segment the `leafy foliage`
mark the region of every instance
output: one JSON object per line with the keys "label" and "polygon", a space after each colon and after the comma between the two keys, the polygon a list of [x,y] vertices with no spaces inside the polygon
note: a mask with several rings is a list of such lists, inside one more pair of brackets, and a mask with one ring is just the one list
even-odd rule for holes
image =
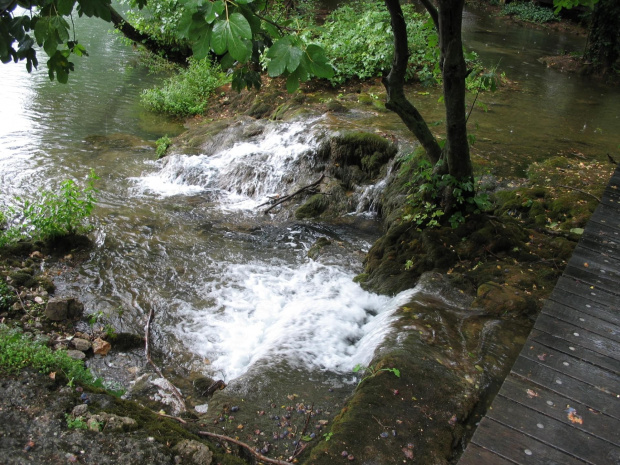
{"label": "leafy foliage", "polygon": [[376,366],[372,365],[365,368],[360,364],[356,364],[352,371],[355,373],[362,372],[364,377],[359,381],[358,386],[362,384],[362,382],[366,380],[374,377],[382,372],[389,372],[393,373],[396,377],[400,378],[400,370],[396,368],[377,368]]}
{"label": "leafy foliage", "polygon": [[[13,217],[11,223],[15,223],[0,235],[0,246],[24,238],[28,238],[36,240],[44,240],[65,235],[86,232],[88,228],[84,222],[90,215],[96,202],[94,182],[99,179],[91,169],[86,186],[82,191],[73,180],[66,180],[62,182],[58,191],[41,191],[35,200],[24,200],[21,209],[11,208],[9,212]],[[23,200],[20,198],[16,198],[18,202]]]}
{"label": "leafy foliage", "polygon": [[[335,68],[335,75],[329,80],[335,84],[340,84],[352,78],[365,79],[378,76],[390,69],[394,47],[389,14],[382,2],[368,2],[361,5],[355,2],[340,7],[330,14],[322,28],[319,29],[316,39],[325,49],[326,55]],[[436,67],[438,56],[436,32],[428,16],[416,12],[411,5],[403,5],[406,14],[410,56],[409,60],[410,66],[407,77],[410,79],[417,75],[424,82],[433,81],[439,73]]]}
{"label": "leafy foliage", "polygon": [[547,8],[538,6],[533,2],[520,2],[516,1],[505,5],[502,9],[502,13],[506,15],[514,15],[523,21],[543,24],[543,23],[556,21],[559,19],[554,12]]}
{"label": "leafy foliage", "polygon": [[6,282],[5,282],[4,278],[0,278],[0,311],[3,312],[8,310],[13,303],[15,299],[13,293]]}
{"label": "leafy foliage", "polygon": [[107,21],[111,21],[111,14],[109,8],[110,0],[33,0],[29,2],[21,2],[5,0],[0,0],[0,61],[7,63],[11,61],[17,62],[22,60],[26,61],[27,70],[31,72],[32,68],[38,66],[37,51],[36,46],[42,47],[49,58],[47,64],[49,77],[63,83],[67,82],[69,74],[74,70],[74,65],[70,60],[71,55],[82,56],[88,55],[86,50],[71,33],[71,27],[65,17],[70,16],[75,8],[79,16],[97,17]]}
{"label": "leafy foliage", "polygon": [[409,189],[407,200],[407,213],[402,217],[403,221],[413,222],[419,228],[432,227],[440,227],[443,223],[444,210],[436,201],[447,189],[452,197],[452,204],[458,209],[446,219],[450,225],[455,228],[464,221],[467,214],[484,212],[492,206],[487,194],[476,193],[474,182],[470,179],[460,180],[449,174],[435,174],[433,165],[426,159],[414,160],[412,155],[404,164],[417,163],[412,175],[409,169],[402,170],[401,174],[406,173],[411,179],[405,184]]}
{"label": "leafy foliage", "polygon": [[65,351],[53,351],[41,342],[34,339],[16,330],[10,329],[5,325],[0,325],[0,371],[7,373],[15,373],[26,367],[30,367],[42,373],[61,372],[70,380],[90,385],[94,383],[94,377],[84,366],[83,362],[70,358]]}
{"label": "leafy foliage", "polygon": [[167,135],[160,138],[156,141],[156,153],[158,160],[166,155],[167,151],[171,144],[172,142],[172,138],[171,140]]}
{"label": "leafy foliage", "polygon": [[[204,113],[208,97],[212,95],[216,88],[227,82],[227,77],[221,70],[219,66],[213,64],[208,57],[201,60],[190,59],[190,64],[188,68],[182,70],[177,74],[166,80],[162,86],[147,90],[142,95],[141,100],[143,104],[153,111],[180,116],[186,116]],[[158,140],[158,156],[160,156],[160,145]]]}

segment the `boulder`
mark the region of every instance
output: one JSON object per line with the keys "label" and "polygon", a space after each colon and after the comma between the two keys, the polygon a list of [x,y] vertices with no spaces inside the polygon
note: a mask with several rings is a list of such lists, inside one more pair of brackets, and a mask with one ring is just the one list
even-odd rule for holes
{"label": "boulder", "polygon": [[83,304],[74,298],[51,298],[48,302],[45,311],[45,315],[49,320],[56,321],[60,321],[70,319],[76,319],[82,316],[84,309]]}

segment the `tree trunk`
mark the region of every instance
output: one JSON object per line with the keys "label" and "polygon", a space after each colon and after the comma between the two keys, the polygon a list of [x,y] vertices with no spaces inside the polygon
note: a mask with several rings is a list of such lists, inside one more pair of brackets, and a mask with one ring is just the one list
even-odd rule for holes
{"label": "tree trunk", "polygon": [[620,2],[617,0],[600,0],[594,8],[590,30],[589,43],[585,54],[585,58],[593,63],[596,69],[603,73],[610,72],[620,57],[620,13]]}
{"label": "tree trunk", "polygon": [[441,149],[422,116],[406,97],[404,91],[405,75],[409,56],[408,43],[405,20],[399,0],[384,0],[390,14],[394,38],[394,56],[391,71],[383,80],[387,95],[386,107],[397,114],[422,145],[432,163],[436,164],[441,158]]}
{"label": "tree trunk", "polygon": [[[384,0],[390,14],[394,38],[394,56],[391,71],[383,81],[387,94],[386,108],[395,112],[419,141],[425,150],[429,159],[435,166],[434,175],[449,174],[460,181],[469,181],[473,179],[473,172],[466,129],[465,80],[467,73],[463,52],[461,29],[464,0],[438,0],[438,9],[428,0],[421,0],[433,19],[439,35],[440,57],[440,68],[442,73],[444,100],[446,111],[446,142],[442,149],[423,118],[404,93],[405,75],[409,53],[405,21],[399,0]],[[441,204],[446,212],[453,212],[456,207],[450,187],[435,201]],[[474,195],[470,192],[464,195]]]}
{"label": "tree trunk", "polygon": [[464,58],[461,32],[462,16],[464,0],[439,0],[439,30],[440,64],[443,80],[443,89],[446,112],[446,142],[444,146],[443,153],[447,166],[447,172],[459,180],[466,180],[473,177],[473,168],[471,162],[466,126],[465,87],[465,81],[467,70]]}

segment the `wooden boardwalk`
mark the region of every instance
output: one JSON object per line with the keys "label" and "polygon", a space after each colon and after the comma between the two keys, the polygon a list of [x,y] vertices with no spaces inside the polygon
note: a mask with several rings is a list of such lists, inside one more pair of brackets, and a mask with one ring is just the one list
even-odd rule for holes
{"label": "wooden boardwalk", "polygon": [[609,183],[601,202],[592,216],[578,245],[562,276],[545,304],[523,349],[495,399],[476,430],[458,465],[523,465],[546,464],[568,465],[575,464],[620,465],[620,165]]}

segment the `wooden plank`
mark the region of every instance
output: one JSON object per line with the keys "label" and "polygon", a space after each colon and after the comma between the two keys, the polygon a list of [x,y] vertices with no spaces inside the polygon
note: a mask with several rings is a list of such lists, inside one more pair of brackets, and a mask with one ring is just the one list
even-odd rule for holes
{"label": "wooden plank", "polygon": [[578,345],[569,342],[557,336],[534,329],[531,333],[528,342],[537,342],[547,347],[553,348],[558,351],[578,358],[587,362],[617,374],[620,374],[620,368],[618,361],[595,352]]}
{"label": "wooden plank", "polygon": [[583,264],[579,267],[569,264],[565,268],[563,275],[564,278],[574,278],[594,286],[620,298],[620,285],[618,278],[608,277],[604,274],[593,272],[583,266]]}
{"label": "wooden plank", "polygon": [[620,356],[620,344],[612,340],[557,319],[543,313],[538,316],[534,328],[562,338],[574,345],[579,345],[613,359],[617,361]]}
{"label": "wooden plank", "polygon": [[596,224],[601,224],[608,227],[616,230],[620,230],[620,215],[618,215],[618,210],[607,206],[603,204],[599,204],[595,211],[590,218],[589,222],[592,222]]}
{"label": "wooden plank", "polygon": [[552,302],[564,306],[575,309],[576,311],[595,316],[616,325],[620,325],[620,306],[612,305],[605,305],[585,298],[568,290],[560,289],[557,287],[544,305],[548,305]]}
{"label": "wooden plank", "polygon": [[470,443],[459,459],[458,465],[515,465],[515,462],[507,460],[492,452],[475,444]]}
{"label": "wooden plank", "polygon": [[487,417],[536,439],[550,446],[558,449],[568,454],[579,458],[588,463],[596,464],[603,463],[618,463],[613,458],[620,459],[620,451],[612,444],[569,425],[544,415],[505,397],[500,394],[493,402],[492,407],[487,413]]}
{"label": "wooden plank", "polygon": [[561,277],[557,282],[552,295],[554,295],[558,292],[570,292],[581,296],[582,298],[590,300],[593,304],[597,304],[616,309],[618,308],[618,297],[605,291],[584,283],[572,278]]}
{"label": "wooden plank", "polygon": [[560,352],[534,341],[528,340],[520,355],[528,359],[591,385],[594,389],[598,389],[617,397],[620,393],[620,375],[616,373],[606,370],[586,362],[574,356]]}
{"label": "wooden plank", "polygon": [[552,464],[565,465],[582,465],[586,462],[547,445],[535,439],[520,433],[486,417],[480,423],[472,439],[472,443],[491,451],[505,459],[510,460],[520,465],[548,465]]}
{"label": "wooden plank", "polygon": [[574,249],[573,254],[569,262],[570,265],[577,266],[588,266],[590,271],[606,274],[609,276],[620,276],[620,244],[618,248],[618,258],[613,257],[608,254],[603,254],[600,247],[595,250],[585,248],[581,241],[578,247]]}
{"label": "wooden plank", "polygon": [[600,235],[584,234],[579,242],[579,246],[574,251],[581,249],[596,251],[600,255],[599,262],[614,264],[617,264],[620,259],[620,243],[617,238],[609,238],[606,236]]}
{"label": "wooden plank", "polygon": [[[609,322],[605,318],[609,313],[603,311],[597,312],[590,309],[590,313],[581,312],[569,307],[557,303],[549,299],[544,306],[542,312],[553,317],[569,323],[580,328],[590,331],[620,343],[620,328],[616,324]],[[596,317],[601,315],[601,318]]]}
{"label": "wooden plank", "polygon": [[588,222],[584,229],[584,233],[580,239],[585,238],[589,239],[605,244],[606,242],[613,245],[618,242],[620,231],[616,228],[611,227],[604,223]]}
{"label": "wooden plank", "polygon": [[519,356],[513,367],[512,372],[557,393],[570,399],[585,405],[620,420],[620,401],[615,397],[600,390],[592,389],[591,385],[582,382],[562,373],[552,370],[545,366],[521,356]]}
{"label": "wooden plank", "polygon": [[[513,400],[557,420],[573,426],[607,441],[620,448],[620,436],[618,432],[620,428],[620,420],[614,418],[597,411],[590,409],[583,404],[546,389],[524,378],[511,374],[506,379],[501,389],[501,395]],[[569,419],[567,410],[569,406],[575,409],[575,414],[583,420],[581,424]]]}

